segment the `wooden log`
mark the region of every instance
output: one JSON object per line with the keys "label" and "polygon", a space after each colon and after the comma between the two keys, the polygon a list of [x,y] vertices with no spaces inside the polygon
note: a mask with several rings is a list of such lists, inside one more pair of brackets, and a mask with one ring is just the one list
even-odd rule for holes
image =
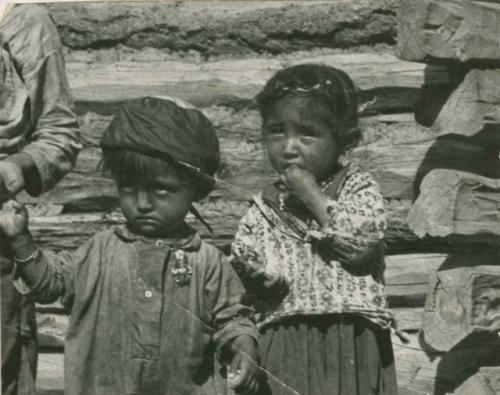
{"label": "wooden log", "polygon": [[318,1],[312,4],[306,1],[231,2],[223,1],[198,2],[184,1],[147,4],[104,3],[58,4],[50,5],[49,10],[58,28],[64,45],[74,49],[87,49],[124,47],[121,52],[126,54],[128,48],[159,48],[167,52],[198,52],[204,57],[222,55],[242,55],[266,53],[274,54],[318,47],[350,47],[365,44],[394,43],[395,29],[396,0],[353,0],[348,2]]}
{"label": "wooden log", "polygon": [[[84,241],[101,229],[124,222],[122,215],[117,210],[110,212],[76,213],[68,214],[35,216],[31,218],[30,227],[37,241],[43,246],[59,250],[66,248],[72,249],[78,247]],[[187,218],[188,223],[197,229],[204,239],[216,245],[225,252],[236,230],[238,222],[248,208],[249,203],[245,201],[240,202],[228,201],[222,198],[215,198],[196,205],[198,210],[215,231],[211,235],[201,223],[189,214]],[[411,205],[411,201],[387,201],[386,206],[388,213],[388,229],[386,233],[386,242],[389,252],[400,253],[417,250],[427,250],[441,246],[441,250],[450,250],[450,244],[448,240],[444,240],[440,243],[430,239],[419,239],[408,228],[405,221],[408,210]]]}
{"label": "wooden log", "polygon": [[390,255],[386,257],[386,269],[385,274],[386,286],[390,307],[417,307],[423,305],[428,288],[429,275],[440,268],[448,259],[448,255],[444,254],[410,254],[406,255]]}
{"label": "wooden log", "polygon": [[417,307],[409,308],[401,307],[397,307],[393,309],[395,318],[397,325],[397,329],[404,332],[416,332],[420,331],[422,325],[423,313],[423,308]]}
{"label": "wooden log", "polygon": [[400,140],[378,142],[359,147],[352,151],[352,161],[359,164],[361,168],[371,173],[380,185],[382,192],[386,198],[402,198],[411,199],[417,196],[420,187],[420,183],[424,176],[434,169],[443,168],[474,172],[485,177],[500,178],[500,159],[497,153],[492,152],[491,147],[487,147],[470,142],[461,138],[445,136],[445,137],[431,137],[425,140],[416,141]]}
{"label": "wooden log", "polygon": [[495,395],[500,393],[500,367],[485,367],[479,369],[478,373],[468,379],[453,392],[453,395],[467,395],[471,394],[478,395]]}
{"label": "wooden log", "polygon": [[452,93],[440,111],[433,128],[441,135],[459,135],[469,137],[470,142],[489,147],[498,154],[500,142],[500,69],[486,70],[473,69],[466,74],[463,80]]}
{"label": "wooden log", "polygon": [[248,105],[270,77],[277,71],[285,67],[301,63],[319,63],[347,70],[361,91],[361,98],[365,101],[376,99],[369,111],[376,112],[391,112],[412,111],[423,84],[438,90],[452,82],[452,78],[446,68],[438,67],[429,72],[424,65],[399,60],[394,55],[387,53],[329,54],[312,54],[304,53],[301,57],[293,56],[286,56],[270,59],[254,58],[208,62],[200,64],[176,61],[95,63],[79,62],[67,62],[68,79],[76,101],[81,109],[90,109],[101,112],[111,112],[118,101],[145,96],[171,96],[186,100],[197,106],[205,107],[216,104],[239,105]]}
{"label": "wooden log", "polygon": [[[417,395],[432,394],[456,394],[462,383],[474,376],[477,372],[481,372],[488,367],[500,364],[500,340],[496,334],[481,336],[472,336],[468,338],[448,353],[429,353],[421,348],[418,334],[408,334],[410,342],[406,344],[401,342],[399,338],[393,335],[393,345],[394,349],[398,382],[399,394]],[[467,392],[468,395],[476,394],[476,392]]]}
{"label": "wooden log", "polygon": [[[219,136],[222,154],[222,164],[218,176],[218,189],[213,196],[222,196],[228,201],[236,201],[248,200],[272,179],[273,171],[270,167],[260,142],[260,117],[256,110],[246,110],[236,111],[227,107],[209,107],[203,111],[213,123]],[[99,205],[106,211],[106,204],[111,203],[116,196],[116,191],[111,181],[103,176],[99,168],[101,157],[99,141],[104,129],[111,123],[112,116],[86,112],[80,119],[84,141],[87,147],[80,153],[76,168],[59,183],[57,187],[38,199],[31,198],[25,194],[19,199],[28,203],[72,204],[72,209],[78,205],[87,207],[76,208],[79,211],[99,210]],[[430,135],[424,128],[420,128],[411,121],[407,120],[390,124],[376,119],[363,119],[364,136],[363,144],[374,142],[387,143],[391,144],[395,141],[405,141],[409,136],[426,138]],[[383,192],[390,197],[400,195],[401,189],[408,189],[411,179],[403,179],[405,185],[393,187],[387,184],[389,189]],[[358,163],[364,161],[366,156],[362,149],[362,154],[352,158]],[[389,171],[385,170],[378,181],[383,181],[382,177]],[[93,200],[94,207],[90,206]]]}
{"label": "wooden log", "polygon": [[37,386],[37,395],[64,395],[64,357],[62,353],[54,353],[42,352],[38,354],[38,366],[36,386]]}
{"label": "wooden log", "polygon": [[429,63],[462,63],[471,62],[478,63],[483,62],[490,65],[500,65],[500,48],[498,44],[498,37],[500,33],[500,6],[497,2],[489,1],[455,0],[427,0],[423,1],[401,0],[398,15],[398,32],[397,53],[402,59]]}
{"label": "wooden log", "polygon": [[[384,196],[389,199],[413,199],[415,179],[420,173],[424,174],[435,167],[478,167],[476,163],[483,163],[483,159],[487,152],[486,148],[457,141],[436,140],[433,131],[416,125],[413,121],[389,122],[374,117],[370,119],[363,119],[364,138],[360,144],[351,154],[351,161],[363,169],[371,172],[379,183]],[[247,201],[274,177],[260,142],[260,119],[256,110],[244,110],[238,111],[225,107],[211,107],[203,110],[205,114],[211,119],[217,130],[221,145],[222,163],[218,176],[218,188],[211,197],[222,197],[227,201]],[[84,139],[88,147],[81,152],[75,169],[54,189],[37,200],[25,195],[20,200],[29,203],[48,203],[72,206],[67,209],[81,211],[107,210],[113,203],[116,193],[112,182],[103,177],[99,169],[100,151],[97,147],[101,134],[111,120],[111,116],[104,116],[93,113],[87,113],[81,117]],[[491,166],[478,171],[500,174],[500,166]]]}
{"label": "wooden log", "polygon": [[437,351],[448,351],[472,332],[500,332],[500,280],[499,253],[493,255],[487,254],[481,256],[476,254],[467,262],[474,267],[445,268],[430,275],[430,284],[424,312],[423,329],[423,339],[426,345]]}
{"label": "wooden log", "polygon": [[436,169],[426,175],[421,186],[420,194],[408,215],[408,223],[413,232],[420,237],[426,235],[443,237],[450,235],[468,235],[477,237],[481,234],[490,234],[490,238],[500,243],[500,179],[492,179],[469,173],[443,169]]}

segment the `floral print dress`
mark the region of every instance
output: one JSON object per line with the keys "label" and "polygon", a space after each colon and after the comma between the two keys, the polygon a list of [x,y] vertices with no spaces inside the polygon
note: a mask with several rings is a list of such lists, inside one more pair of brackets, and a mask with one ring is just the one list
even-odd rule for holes
{"label": "floral print dress", "polygon": [[[396,384],[389,328],[394,318],[388,307],[383,275],[384,270],[383,241],[386,225],[383,199],[377,184],[370,175],[351,165],[333,177],[334,189],[326,185],[324,189],[328,197],[329,224],[321,228],[313,219],[299,219],[280,194],[275,197],[266,189],[255,198],[252,205],[240,222],[232,247],[232,263],[247,288],[247,296],[257,313],[257,322],[261,330],[265,368],[269,371],[269,394],[348,394],[395,393]],[[313,367],[315,374],[306,373],[303,366]],[[361,356],[369,354],[376,357],[374,361]],[[292,357],[291,363],[284,363]]]}

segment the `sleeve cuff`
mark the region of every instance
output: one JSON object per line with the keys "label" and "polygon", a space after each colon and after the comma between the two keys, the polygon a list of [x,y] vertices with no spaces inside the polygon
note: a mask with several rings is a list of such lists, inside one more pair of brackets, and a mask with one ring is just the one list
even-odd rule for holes
{"label": "sleeve cuff", "polygon": [[[30,286],[25,282],[20,274],[20,269],[19,264],[14,261],[13,285],[20,294],[26,296],[31,295],[36,293],[40,285],[45,279],[47,273],[48,267],[45,267],[43,274],[35,285]],[[38,265],[44,260],[37,262]]]}
{"label": "sleeve cuff", "polygon": [[48,161],[43,153],[27,145],[22,152],[30,157],[34,164],[33,169],[25,175],[26,179],[26,186],[25,188],[29,195],[36,197],[52,188],[61,177],[55,170],[49,161]]}
{"label": "sleeve cuff", "polygon": [[16,256],[21,255],[20,253],[29,249],[32,251],[36,246],[36,245],[33,240],[32,236],[29,232],[12,238],[9,241],[10,246]]}
{"label": "sleeve cuff", "polygon": [[250,319],[246,318],[242,318],[236,320],[229,323],[214,335],[214,340],[216,344],[216,355],[219,361],[223,362],[222,357],[225,346],[229,344],[233,340],[239,336],[246,335],[252,338],[256,342],[256,346],[258,346],[258,332],[256,327]]}

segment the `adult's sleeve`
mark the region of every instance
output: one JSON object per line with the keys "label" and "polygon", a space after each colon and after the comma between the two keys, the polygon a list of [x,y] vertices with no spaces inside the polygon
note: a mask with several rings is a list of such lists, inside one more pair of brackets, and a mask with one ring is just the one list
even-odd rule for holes
{"label": "adult's sleeve", "polygon": [[26,186],[27,192],[36,196],[52,188],[74,166],[78,152],[81,148],[79,126],[73,107],[73,103],[66,74],[61,42],[56,28],[45,8],[34,5],[23,5],[14,7],[6,22],[9,33],[8,42],[9,48],[19,73],[27,88],[29,99],[29,112],[31,132],[27,134],[27,143],[21,151],[30,156],[36,167],[40,182],[29,182]]}

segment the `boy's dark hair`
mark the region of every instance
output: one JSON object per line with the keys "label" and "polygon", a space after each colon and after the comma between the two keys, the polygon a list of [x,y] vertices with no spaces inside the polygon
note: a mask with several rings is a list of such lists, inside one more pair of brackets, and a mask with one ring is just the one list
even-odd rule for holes
{"label": "boy's dark hair", "polygon": [[174,173],[181,181],[185,185],[193,185],[201,189],[199,192],[204,195],[206,191],[200,186],[195,173],[189,169],[175,164],[173,160],[161,159],[127,150],[119,149],[117,150],[103,150],[102,171],[107,175],[111,176],[117,184],[147,182],[153,181],[157,177]]}
{"label": "boy's dark hair", "polygon": [[220,153],[217,135],[210,121],[198,109],[183,107],[172,100],[151,97],[129,100],[121,104],[109,127],[105,131],[101,141],[101,147],[103,151],[103,168],[111,174],[116,181],[133,180],[143,180],[174,171],[181,180],[185,179],[188,183],[196,183],[199,194],[198,199],[205,197],[213,188],[215,184],[214,175],[220,163]]}
{"label": "boy's dark hair", "polygon": [[264,121],[273,103],[287,96],[293,95],[310,96],[322,100],[331,110],[337,122],[342,126],[339,138],[344,147],[355,144],[361,135],[358,127],[358,101],[356,88],[350,77],[342,70],[319,64],[303,64],[289,67],[279,71],[268,81],[256,98],[258,107]]}

